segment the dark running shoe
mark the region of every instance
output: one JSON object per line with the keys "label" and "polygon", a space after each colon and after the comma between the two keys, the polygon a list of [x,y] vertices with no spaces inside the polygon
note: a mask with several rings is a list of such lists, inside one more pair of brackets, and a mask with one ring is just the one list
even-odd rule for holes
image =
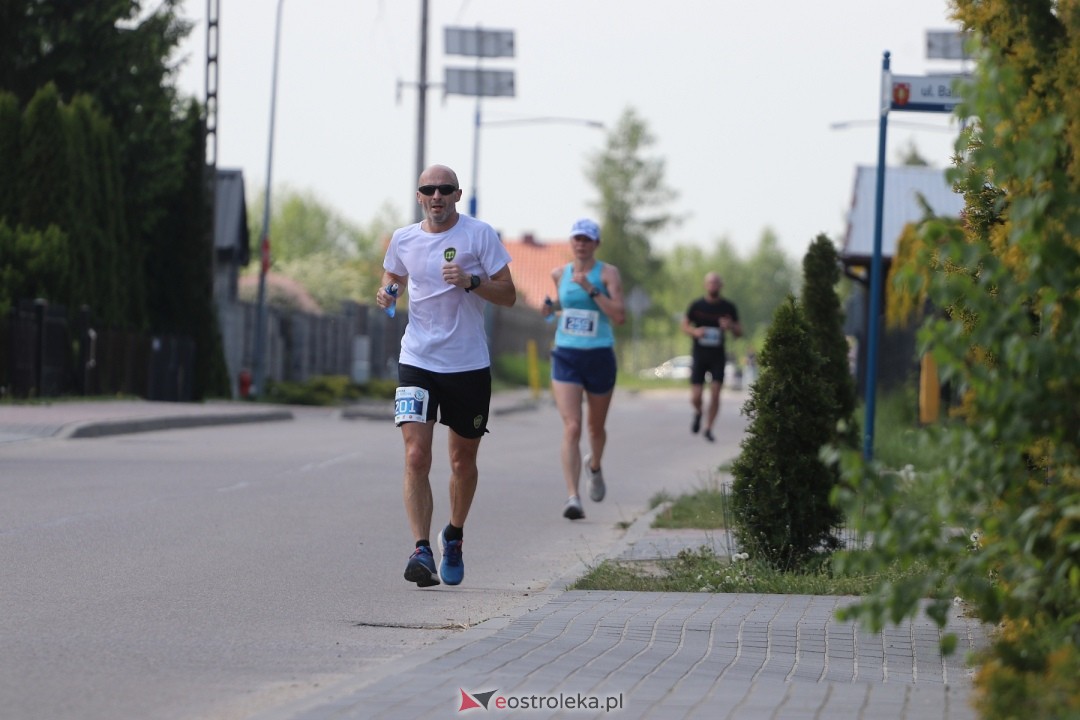
{"label": "dark running shoe", "polygon": [[436,570],[432,551],[429,546],[420,546],[415,549],[408,561],[404,574],[405,579],[416,584],[420,587],[428,587],[441,584]]}
{"label": "dark running shoe", "polygon": [[697,412],[694,416],[691,427],[691,432],[696,435],[699,432],[701,423],[701,414]]}
{"label": "dark running shoe", "polygon": [[712,429],[706,429],[703,434],[705,439],[710,442],[715,442],[715,438],[711,430]]}

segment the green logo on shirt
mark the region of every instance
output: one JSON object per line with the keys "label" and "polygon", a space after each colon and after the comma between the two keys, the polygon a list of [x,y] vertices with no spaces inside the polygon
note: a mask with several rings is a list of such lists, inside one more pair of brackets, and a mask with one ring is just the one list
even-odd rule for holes
{"label": "green logo on shirt", "polygon": [[456,248],[451,247],[444,250],[444,259],[448,262],[452,262],[456,255]]}

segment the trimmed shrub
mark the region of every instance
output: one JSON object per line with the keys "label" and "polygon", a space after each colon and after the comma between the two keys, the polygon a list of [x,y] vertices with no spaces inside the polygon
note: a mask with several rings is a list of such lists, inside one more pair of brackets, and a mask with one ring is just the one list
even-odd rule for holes
{"label": "trimmed shrub", "polygon": [[819,551],[835,549],[839,544],[834,532],[840,523],[840,512],[830,505],[829,498],[838,476],[820,459],[821,451],[834,434],[833,403],[822,380],[823,359],[814,349],[811,330],[793,296],[777,310],[760,356],[760,374],[742,411],[751,419],[740,455],[732,464],[735,536],[742,550],[781,569],[793,570],[802,566]]}

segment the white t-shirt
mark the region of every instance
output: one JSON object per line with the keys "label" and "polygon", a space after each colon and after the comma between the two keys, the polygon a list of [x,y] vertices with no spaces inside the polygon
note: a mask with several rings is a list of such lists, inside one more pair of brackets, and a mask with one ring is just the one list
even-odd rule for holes
{"label": "white t-shirt", "polygon": [[401,345],[399,363],[416,366],[430,371],[444,373],[469,371],[490,367],[490,358],[484,322],[484,300],[442,279],[442,266],[448,259],[459,264],[466,273],[478,275],[484,282],[509,264],[510,256],[491,225],[466,215],[459,215],[455,226],[442,233],[426,233],[419,222],[394,231],[382,265],[390,273],[408,277],[409,318]]}

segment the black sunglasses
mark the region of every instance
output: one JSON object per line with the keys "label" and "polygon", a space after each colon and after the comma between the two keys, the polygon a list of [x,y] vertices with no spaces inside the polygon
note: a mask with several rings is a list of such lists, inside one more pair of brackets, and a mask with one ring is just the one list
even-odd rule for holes
{"label": "black sunglasses", "polygon": [[422,195],[429,196],[433,196],[437,189],[443,196],[447,196],[457,191],[457,187],[451,184],[441,184],[439,185],[423,185],[418,188],[418,190]]}

